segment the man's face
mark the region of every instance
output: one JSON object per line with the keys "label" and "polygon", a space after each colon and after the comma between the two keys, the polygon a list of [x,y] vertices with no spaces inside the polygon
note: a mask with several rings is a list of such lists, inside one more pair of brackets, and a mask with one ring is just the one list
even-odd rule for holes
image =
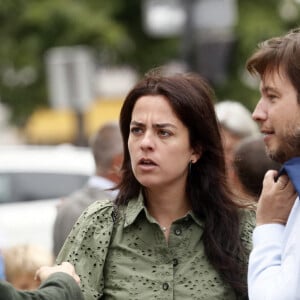
{"label": "man's face", "polygon": [[297,92],[283,71],[276,72],[266,74],[261,81],[260,89],[261,97],[252,115],[253,119],[258,122],[260,129],[264,136],[264,140],[268,154],[274,160],[282,163],[291,158],[300,155],[300,106],[297,100]]}

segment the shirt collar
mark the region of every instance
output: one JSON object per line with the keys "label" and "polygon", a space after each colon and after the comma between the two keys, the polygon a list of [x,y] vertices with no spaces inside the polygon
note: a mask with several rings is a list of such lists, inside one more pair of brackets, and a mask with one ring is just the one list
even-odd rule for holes
{"label": "shirt collar", "polygon": [[196,215],[193,211],[189,211],[188,214],[194,221],[194,222],[202,228],[204,227],[204,221],[198,217]]}
{"label": "shirt collar", "polygon": [[142,210],[145,210],[144,199],[142,193],[143,192],[140,192],[137,198],[131,199],[128,204],[126,209],[125,218],[125,222],[124,226],[125,228],[133,223],[136,219],[139,214]]}
{"label": "shirt collar", "polygon": [[[149,214],[144,204],[144,198],[142,193],[141,191],[137,197],[129,201],[128,205],[126,209],[125,218],[125,222],[124,226],[125,228],[132,224],[133,224],[137,217],[141,212],[142,211],[144,211],[149,221],[155,222],[153,218]],[[190,216],[196,224],[202,228],[204,227],[204,223],[203,220],[196,216],[194,212],[193,211],[189,211],[186,216]]]}
{"label": "shirt collar", "polygon": [[300,194],[300,157],[295,157],[285,162],[279,172],[279,176],[285,173],[287,173],[287,174],[289,178],[292,182],[299,196]]}

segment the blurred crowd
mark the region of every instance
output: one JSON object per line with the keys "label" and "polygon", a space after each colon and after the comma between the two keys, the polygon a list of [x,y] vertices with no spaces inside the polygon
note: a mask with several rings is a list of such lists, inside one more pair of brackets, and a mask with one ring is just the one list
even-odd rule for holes
{"label": "blurred crowd", "polygon": [[9,247],[5,247],[5,238],[3,238],[0,260],[0,278],[5,279],[18,289],[29,290],[36,289],[39,284],[34,278],[34,274],[41,266],[54,264],[55,258],[63,244],[76,220],[88,205],[97,200],[106,199],[112,199],[116,194],[115,186],[118,184],[120,177],[120,168],[123,156],[122,140],[120,130],[117,122],[107,122],[91,137],[89,145],[95,162],[95,173],[91,175],[88,181],[83,187],[71,194],[61,199],[57,209],[57,214],[53,229],[53,249],[48,249],[42,245],[30,244],[20,244]]}

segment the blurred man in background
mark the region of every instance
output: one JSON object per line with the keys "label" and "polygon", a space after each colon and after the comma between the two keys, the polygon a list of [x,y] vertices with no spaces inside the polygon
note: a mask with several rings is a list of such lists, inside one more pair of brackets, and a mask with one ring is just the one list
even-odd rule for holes
{"label": "blurred man in background", "polygon": [[54,225],[54,233],[53,237],[54,247],[54,254],[56,257],[76,221],[83,211],[92,203],[97,200],[112,199],[116,196],[116,191],[109,190],[118,185],[120,178],[120,170],[123,157],[123,152],[122,139],[118,123],[111,122],[105,124],[99,129],[91,140],[90,146],[94,157],[96,168],[96,173],[92,176],[84,187],[64,199],[62,203],[58,208],[57,215]]}

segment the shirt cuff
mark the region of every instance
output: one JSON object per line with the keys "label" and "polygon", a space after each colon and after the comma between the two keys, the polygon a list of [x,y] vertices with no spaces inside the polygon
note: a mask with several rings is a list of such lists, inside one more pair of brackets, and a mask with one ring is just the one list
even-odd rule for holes
{"label": "shirt cuff", "polygon": [[272,223],[273,224],[266,224],[258,226],[254,229],[253,234],[253,247],[255,247],[261,244],[277,243],[279,242],[280,243],[283,239],[285,227],[285,225]]}

